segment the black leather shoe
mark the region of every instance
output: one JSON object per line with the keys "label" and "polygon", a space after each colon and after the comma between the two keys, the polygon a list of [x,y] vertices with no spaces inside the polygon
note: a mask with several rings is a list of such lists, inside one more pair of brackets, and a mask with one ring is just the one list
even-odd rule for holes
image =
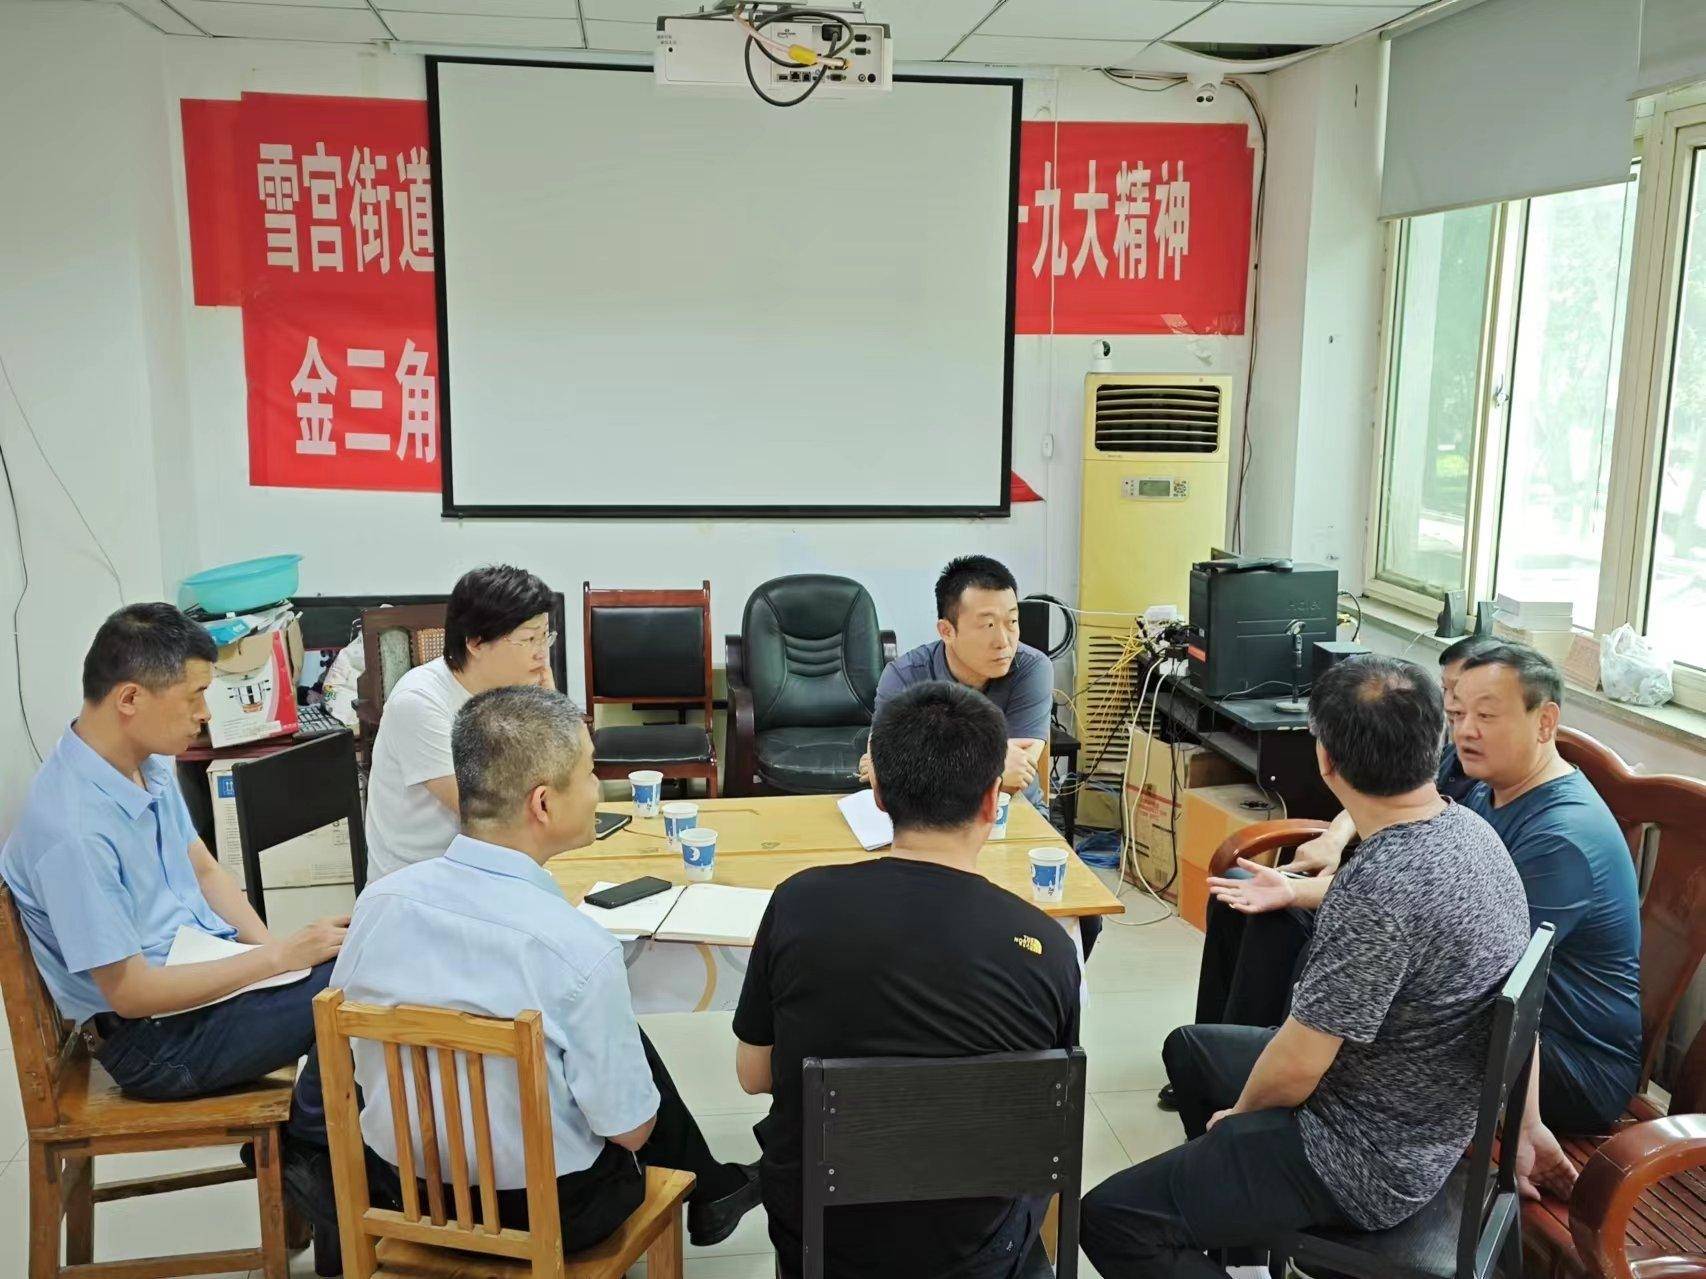
{"label": "black leather shoe", "polygon": [[1168,1112],[1177,1112],[1178,1108],[1176,1096],[1171,1085],[1167,1085],[1160,1090],[1157,1097],[1157,1105],[1159,1109]]}
{"label": "black leather shoe", "polygon": [[747,1182],[738,1189],[716,1200],[688,1205],[687,1218],[689,1241],[694,1247],[707,1247],[723,1241],[732,1234],[745,1214],[761,1202],[761,1189],[756,1164],[742,1166]]}
{"label": "black leather shoe", "polygon": [[336,1238],[338,1231],[337,1208],[329,1152],[324,1148],[309,1142],[287,1140],[284,1144],[282,1163],[282,1181],[287,1200],[315,1229],[316,1233]]}

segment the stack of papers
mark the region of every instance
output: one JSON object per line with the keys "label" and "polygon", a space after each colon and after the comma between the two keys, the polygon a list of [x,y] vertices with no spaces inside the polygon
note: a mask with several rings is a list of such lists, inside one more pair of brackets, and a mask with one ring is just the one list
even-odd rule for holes
{"label": "stack of papers", "polygon": [[[771,897],[769,890],[724,886],[711,883],[698,883],[672,888],[613,910],[582,902],[577,909],[620,938],[652,937],[656,940],[726,945],[751,946]],[[608,882],[598,882],[589,890],[594,893],[615,886]]]}
{"label": "stack of papers", "polygon": [[1501,592],[1496,598],[1494,604],[1498,619],[1513,629],[1532,631],[1570,631],[1573,626],[1573,604],[1568,601],[1543,601],[1521,600]]}
{"label": "stack of papers", "polygon": [[[217,937],[187,926],[181,926],[176,933],[165,964],[169,967],[214,961],[245,953],[256,948],[252,945]],[[248,992],[288,985],[309,976],[309,968],[288,971],[252,983],[221,997],[195,1006],[159,1016],[174,1016],[226,1001]]]}
{"label": "stack of papers", "polygon": [[893,844],[894,833],[892,822],[887,813],[878,808],[872,791],[868,789],[847,796],[838,801],[838,806],[854,835],[867,852]]}

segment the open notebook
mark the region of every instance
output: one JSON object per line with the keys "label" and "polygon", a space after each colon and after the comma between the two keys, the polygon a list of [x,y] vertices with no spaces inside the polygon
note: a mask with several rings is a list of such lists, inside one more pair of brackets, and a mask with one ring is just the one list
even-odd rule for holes
{"label": "open notebook", "polygon": [[[653,896],[610,910],[582,902],[578,909],[620,938],[652,937],[656,940],[744,946],[751,946],[772,893],[767,890],[726,886],[709,883],[697,883],[674,887]],[[608,882],[598,882],[588,891],[595,892],[614,886]]]}
{"label": "open notebook", "polygon": [[[188,926],[179,926],[165,963],[169,967],[224,959],[255,949],[253,945],[217,937]],[[287,971],[252,983],[217,999],[172,1013],[158,1015],[162,1017],[178,1015],[225,1001],[247,992],[291,984],[308,976],[310,969]]]}

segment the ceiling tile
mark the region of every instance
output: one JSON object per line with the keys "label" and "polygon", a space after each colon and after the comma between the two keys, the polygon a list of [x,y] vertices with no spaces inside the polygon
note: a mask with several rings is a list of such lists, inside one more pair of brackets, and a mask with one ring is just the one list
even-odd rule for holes
{"label": "ceiling tile", "polygon": [[609,51],[653,52],[657,46],[655,23],[587,19],[586,23],[588,48]]}
{"label": "ceiling tile", "polygon": [[261,4],[271,7],[331,8],[371,11],[365,0],[288,0],[288,4],[280,0],[223,0],[224,3],[245,4]]}
{"label": "ceiling tile", "polygon": [[393,11],[507,17],[522,17],[579,19],[575,0],[375,0],[376,7],[385,12]]}
{"label": "ceiling tile", "polygon": [[1127,42],[974,35],[965,40],[952,55],[952,61],[989,63],[1001,65],[1059,65],[1097,67],[1117,64],[1140,53],[1145,46],[1143,42]]}
{"label": "ceiling tile", "polygon": [[147,24],[164,33],[175,35],[204,35],[196,26],[170,7],[162,0],[123,0],[122,7]]}
{"label": "ceiling tile", "polygon": [[1236,43],[1327,44],[1349,39],[1401,16],[1400,8],[1378,5],[1329,5],[1310,3],[1248,3],[1241,0],[1226,0],[1176,31],[1170,39],[1184,41],[1206,41]]}
{"label": "ceiling tile", "polygon": [[874,18],[889,25],[896,61],[925,61],[943,58],[986,17],[995,6],[997,0],[909,0],[905,3],[893,3],[884,0],[869,6]]}
{"label": "ceiling tile", "polygon": [[978,35],[1004,35],[1096,40],[1146,40],[1161,37],[1210,7],[1210,0],[1008,0],[977,28]]}
{"label": "ceiling tile", "polygon": [[[1394,9],[1406,12],[1427,6],[1424,0],[1356,0],[1354,7],[1376,7]],[[1310,4],[1320,7],[1337,7],[1331,4],[1323,4],[1321,0],[1261,0],[1262,3],[1283,5]]]}
{"label": "ceiling tile", "polygon": [[536,48],[584,48],[579,20],[574,18],[505,17],[497,16],[408,12],[387,9],[383,11],[385,20],[399,40],[414,42]]}
{"label": "ceiling tile", "polygon": [[173,0],[173,6],[210,35],[311,41],[362,42],[388,39],[389,33],[369,9],[321,8],[255,3],[230,3],[223,0]]}

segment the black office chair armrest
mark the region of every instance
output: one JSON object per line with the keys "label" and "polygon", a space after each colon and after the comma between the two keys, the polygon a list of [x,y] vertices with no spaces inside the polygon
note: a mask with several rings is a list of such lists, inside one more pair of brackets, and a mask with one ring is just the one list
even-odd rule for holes
{"label": "black office chair armrest", "polygon": [[898,646],[895,632],[888,630],[884,630],[879,633],[882,650],[882,664],[884,669],[898,658]]}
{"label": "black office chair armrest", "polygon": [[756,794],[756,731],[753,693],[745,681],[743,640],[739,635],[727,635],[725,639],[726,664],[725,669],[728,708],[725,723],[723,794],[734,798]]}

